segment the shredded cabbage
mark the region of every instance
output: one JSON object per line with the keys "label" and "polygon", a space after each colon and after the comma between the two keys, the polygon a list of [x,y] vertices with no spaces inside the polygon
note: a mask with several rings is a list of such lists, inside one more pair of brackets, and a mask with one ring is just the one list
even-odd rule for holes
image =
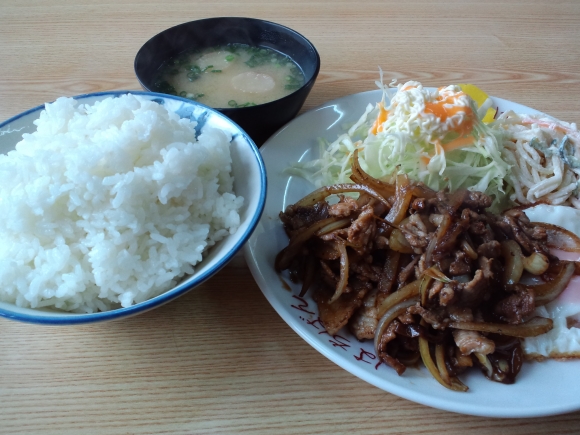
{"label": "shredded cabbage", "polygon": [[[434,190],[448,189],[452,191],[463,188],[485,192],[494,200],[490,211],[499,211],[510,205],[510,197],[514,192],[513,184],[509,176],[510,166],[502,157],[503,129],[491,128],[482,122],[480,113],[472,99],[457,86],[453,85],[433,91],[424,88],[420,83],[411,81],[397,87],[397,91],[389,102],[388,91],[384,89],[384,100],[375,105],[369,105],[359,120],[347,131],[331,143],[320,139],[320,158],[308,162],[295,164],[287,172],[306,178],[318,186],[350,182],[352,157],[355,149],[359,149],[359,161],[362,168],[372,176],[389,182],[398,174],[406,174],[413,180],[422,182]],[[486,103],[480,108],[484,115],[490,105]]]}

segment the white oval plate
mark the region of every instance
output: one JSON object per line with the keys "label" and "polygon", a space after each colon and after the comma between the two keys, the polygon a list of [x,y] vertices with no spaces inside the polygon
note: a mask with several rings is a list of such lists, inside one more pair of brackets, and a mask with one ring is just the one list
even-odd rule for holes
{"label": "white oval plate", "polygon": [[[347,96],[327,103],[293,120],[262,146],[261,150],[268,176],[268,190],[264,214],[244,249],[247,262],[260,288],[270,303],[291,328],[319,352],[349,372],[375,386],[398,396],[429,406],[453,412],[490,417],[531,417],[558,414],[580,409],[580,360],[559,362],[552,360],[539,363],[525,363],[514,385],[505,385],[487,380],[476,368],[461,379],[470,387],[467,393],[452,392],[439,385],[425,369],[409,369],[401,376],[384,364],[378,365],[371,341],[360,342],[344,328],[336,335],[330,336],[318,320],[317,306],[310,296],[298,297],[299,289],[286,276],[280,277],[273,267],[275,255],[287,245],[288,240],[278,216],[280,212],[313,190],[314,186],[303,179],[289,176],[283,172],[293,162],[309,160],[318,155],[317,137],[324,137],[332,142],[343,130],[344,124],[357,121],[368,103],[375,103],[381,100],[381,91],[377,90]],[[510,109],[522,113],[536,113],[533,109],[494,97],[500,112]],[[290,292],[284,283],[293,287]]]}

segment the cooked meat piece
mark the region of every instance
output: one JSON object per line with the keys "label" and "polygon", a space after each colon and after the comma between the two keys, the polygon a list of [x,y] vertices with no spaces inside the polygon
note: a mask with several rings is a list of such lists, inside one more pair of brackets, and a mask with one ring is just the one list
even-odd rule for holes
{"label": "cooked meat piece", "polygon": [[327,284],[330,288],[336,288],[339,280],[339,275],[335,274],[326,261],[320,260],[321,272],[320,276],[323,282]]}
{"label": "cooked meat piece", "polygon": [[335,242],[326,242],[319,239],[314,239],[310,245],[309,248],[312,254],[317,258],[324,260],[336,260],[340,259],[340,253],[337,248]]}
{"label": "cooked meat piece", "polygon": [[495,236],[492,230],[485,221],[479,220],[478,221],[472,222],[469,227],[469,233],[478,236],[482,241],[484,243],[495,240]]}
{"label": "cooked meat piece", "polygon": [[[545,243],[541,243],[541,239],[537,240],[528,234],[534,235],[534,230],[531,228],[527,228],[525,232],[519,222],[514,216],[504,215],[496,219],[495,224],[497,227],[511,238],[516,240],[520,245],[525,255],[529,255],[533,252],[538,252],[546,254],[549,254],[549,250]],[[543,232],[540,230],[535,232],[537,237],[542,237]]]}
{"label": "cooked meat piece", "polygon": [[[348,324],[351,331],[355,337],[359,340],[369,339],[373,339],[374,337],[378,321],[371,311],[363,310],[359,310],[353,315]],[[372,311],[377,311],[373,309]]]}
{"label": "cooked meat piece", "polygon": [[425,198],[417,198],[411,202],[411,209],[421,212],[420,211],[426,210],[428,204]]}
{"label": "cooked meat piece", "polygon": [[429,290],[428,297],[430,299],[432,299],[440,293],[444,286],[444,283],[440,281],[435,281]]}
{"label": "cooked meat piece", "polygon": [[351,225],[348,230],[347,240],[350,244],[360,248],[366,247],[375,235],[376,227],[373,208],[368,205],[363,207],[359,216]]}
{"label": "cooked meat piece", "polygon": [[349,276],[351,271],[359,278],[365,281],[377,282],[380,280],[381,268],[377,267],[360,260],[354,262],[351,256],[349,256]]}
{"label": "cooked meat piece", "polygon": [[397,318],[401,323],[402,324],[406,325],[415,323],[415,320],[413,314],[408,311],[401,315]]}
{"label": "cooked meat piece", "polygon": [[446,258],[442,258],[437,261],[436,260],[436,265],[439,269],[440,271],[444,273],[448,273],[449,269],[450,266],[453,260],[451,257],[444,257]]}
{"label": "cooked meat piece", "polygon": [[328,206],[328,212],[329,216],[343,217],[347,217],[351,215],[355,211],[359,209],[359,205],[356,200],[348,196],[340,195],[340,200],[338,203],[334,204]]}
{"label": "cooked meat piece", "polygon": [[406,239],[413,248],[424,248],[428,245],[430,238],[428,231],[426,227],[419,214],[412,214],[405,222],[401,224],[399,228],[403,233]]}
{"label": "cooked meat piece", "polygon": [[422,254],[419,260],[415,269],[415,275],[416,279],[420,279],[422,276],[424,272],[428,267],[426,264],[426,254]]}
{"label": "cooked meat piece", "polygon": [[519,243],[523,250],[525,252],[529,255],[532,252],[533,248],[531,240],[529,238],[520,227],[517,222],[514,218],[510,216],[504,215],[497,219],[495,223],[508,237],[515,239]]}
{"label": "cooked meat piece", "polygon": [[415,267],[419,261],[420,257],[419,256],[415,256],[415,258],[411,260],[411,262],[404,267],[399,273],[397,279],[399,286],[400,287],[404,285],[408,280],[409,278],[413,273],[415,269]]}
{"label": "cooked meat piece", "polygon": [[395,331],[398,325],[398,320],[394,320],[387,328],[385,332],[381,337],[378,348],[379,348],[379,353],[378,357],[387,364],[397,371],[398,375],[402,375],[406,369],[406,366],[401,363],[395,358],[389,355],[386,351],[388,343],[395,339],[396,335]]}
{"label": "cooked meat piece", "polygon": [[376,200],[376,199],[372,198],[369,204],[373,209],[375,216],[381,216],[385,215],[388,210],[389,210],[387,206],[382,202]]}
{"label": "cooked meat piece", "polygon": [[286,208],[285,212],[280,213],[280,218],[282,221],[286,230],[290,232],[303,228],[305,228],[320,220],[325,219],[329,217],[328,210],[328,205],[324,200],[311,206],[306,207],[302,206],[291,205]]}
{"label": "cooked meat piece", "polygon": [[459,303],[463,306],[470,306],[472,307],[480,303],[484,298],[487,289],[489,288],[490,282],[493,278],[493,273],[491,270],[491,264],[493,260],[488,259],[484,257],[479,257],[479,262],[480,268],[476,271],[472,280],[464,284],[462,283],[458,284],[457,288],[460,293]]}
{"label": "cooked meat piece", "polygon": [[372,291],[368,292],[364,299],[361,307],[354,313],[349,322],[350,331],[360,340],[367,339],[373,339],[378,322],[376,306],[377,298],[377,290],[375,289]]}
{"label": "cooked meat piece", "polygon": [[336,334],[342,327],[346,325],[353,314],[362,304],[364,297],[368,291],[368,287],[363,286],[355,283],[353,289],[350,293],[344,293],[332,304],[327,303],[334,293],[334,288],[321,287],[314,293],[313,297],[318,306],[320,318],[330,336]]}
{"label": "cooked meat piece", "polygon": [[443,287],[439,293],[439,301],[440,305],[444,306],[448,306],[452,304],[457,298],[456,290],[458,283],[455,281],[451,281],[453,282],[443,284]]}
{"label": "cooked meat piece", "polygon": [[334,242],[338,239],[342,239],[342,240],[346,239],[348,232],[348,228],[345,228],[341,229],[335,230],[320,236],[319,238],[324,241]]}
{"label": "cooked meat piece", "polygon": [[469,228],[470,222],[469,214],[463,213],[460,219],[453,220],[448,229],[440,240],[438,240],[433,253],[433,257],[436,261],[448,255],[453,251],[460,235]]}
{"label": "cooked meat piece", "polygon": [[383,250],[388,248],[388,238],[384,236],[377,236],[374,241],[374,248],[379,250]]}
{"label": "cooked meat piece", "polygon": [[514,208],[515,209],[510,209],[505,211],[503,215],[508,216],[520,221],[520,223],[528,224],[531,222],[530,221],[526,214],[520,209]]}
{"label": "cooked meat piece", "polygon": [[387,253],[380,277],[380,280],[378,284],[378,288],[379,292],[387,294],[392,292],[397,277],[397,273],[399,269],[399,265],[401,257],[400,253],[393,251]]}
{"label": "cooked meat piece", "polygon": [[469,322],[473,321],[473,314],[471,309],[466,307],[449,306],[447,309],[450,319],[455,322]]}
{"label": "cooked meat piece", "polygon": [[495,351],[495,345],[494,341],[483,336],[477,331],[453,330],[453,336],[456,344],[462,354],[467,355],[472,353],[491,354]]}
{"label": "cooked meat piece", "polygon": [[483,243],[495,240],[495,235],[489,224],[490,219],[487,215],[479,214],[472,210],[468,209],[464,209],[461,213],[465,216],[469,215],[470,223],[468,230],[470,234],[477,236],[481,239],[482,243]]}
{"label": "cooked meat piece", "polygon": [[455,258],[453,262],[449,265],[449,274],[453,276],[464,275],[471,273],[472,267],[471,269],[471,264],[466,254],[462,251],[458,250],[454,252]]}
{"label": "cooked meat piece", "polygon": [[515,293],[502,300],[495,305],[494,312],[503,320],[513,324],[518,324],[523,322],[525,318],[533,313],[535,309],[535,303],[533,291],[525,286],[516,283],[515,288]]}
{"label": "cooked meat piece", "polygon": [[470,208],[479,212],[483,212],[485,209],[490,207],[492,203],[492,199],[487,195],[481,192],[473,191],[468,191],[463,201],[464,205]]}
{"label": "cooked meat piece", "polygon": [[501,245],[496,239],[491,241],[483,243],[477,247],[477,254],[489,258],[496,258],[501,256]]}
{"label": "cooked meat piece", "polygon": [[420,315],[423,319],[435,329],[445,329],[445,328],[449,322],[449,318],[446,310],[441,307],[433,309],[428,310],[424,308],[418,303],[412,306],[408,309],[408,313]]}

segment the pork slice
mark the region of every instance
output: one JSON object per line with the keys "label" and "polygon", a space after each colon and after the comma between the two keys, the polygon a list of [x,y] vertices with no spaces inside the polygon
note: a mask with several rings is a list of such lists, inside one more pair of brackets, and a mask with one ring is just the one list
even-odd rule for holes
{"label": "pork slice", "polygon": [[512,324],[518,324],[523,322],[525,318],[532,314],[535,309],[535,300],[533,290],[530,289],[522,285],[516,284],[514,293],[498,302],[495,306],[494,313],[500,316],[501,319]]}
{"label": "pork slice", "polygon": [[324,200],[311,206],[304,206],[292,205],[288,206],[284,212],[281,212],[279,216],[287,232],[292,233],[299,229],[306,228],[318,221],[329,217],[328,210],[328,205]]}
{"label": "pork slice", "polygon": [[343,217],[347,217],[359,209],[359,205],[356,200],[352,198],[347,196],[341,195],[339,203],[333,204],[328,206],[328,212],[329,216]]}
{"label": "pork slice", "polygon": [[333,288],[321,287],[313,294],[313,298],[318,306],[320,319],[330,335],[334,335],[343,327],[347,324],[349,320],[358,308],[362,305],[364,297],[369,290],[369,287],[358,281],[352,284],[352,291],[348,293],[344,293],[335,301],[331,304],[328,302],[334,292]]}
{"label": "pork slice", "polygon": [[376,226],[373,208],[368,205],[363,207],[361,212],[357,219],[352,223],[348,230],[347,241],[356,247],[362,248],[367,246],[374,237],[376,230]]}
{"label": "pork slice", "polygon": [[482,336],[478,331],[454,330],[453,335],[456,344],[462,354],[467,355],[474,353],[480,353],[485,355],[492,354],[495,350],[495,345],[494,341]]}

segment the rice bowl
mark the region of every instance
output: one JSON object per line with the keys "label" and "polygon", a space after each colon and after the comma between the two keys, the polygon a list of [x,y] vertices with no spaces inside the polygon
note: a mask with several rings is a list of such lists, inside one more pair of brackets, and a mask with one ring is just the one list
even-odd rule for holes
{"label": "rice bowl", "polygon": [[[77,218],[57,229],[54,223],[42,229],[47,231],[43,236],[50,240],[52,250],[29,250],[27,261],[53,270],[53,285],[46,285],[46,279],[29,280],[29,287],[24,291],[14,291],[17,279],[22,280],[22,263],[15,264],[18,255],[24,255],[11,250],[10,243],[3,245],[4,259],[11,259],[1,267],[0,274],[7,285],[0,289],[0,315],[29,322],[61,324],[105,320],[134,314],[167,302],[202,282],[226,264],[249,237],[262,211],[265,197],[265,176],[262,160],[254,144],[235,124],[220,114],[206,107],[178,97],[142,92],[131,92],[131,104],[142,98],[147,106],[161,102],[176,118],[170,122],[187,125],[188,118],[197,123],[194,134],[202,140],[189,144],[189,150],[184,154],[186,139],[179,150],[161,148],[169,166],[162,170],[163,162],[147,161],[141,166],[150,166],[153,172],[143,170],[126,171],[132,164],[123,161],[124,151],[116,151],[113,140],[108,152],[114,154],[113,169],[98,164],[98,156],[86,156],[77,170],[80,177],[85,176],[87,191],[82,191],[85,200],[76,197],[76,204],[83,204],[85,218],[94,219],[95,226]],[[55,267],[67,258],[74,258],[77,264],[90,258],[92,264],[98,264],[97,257],[112,247],[110,237],[107,243],[103,233],[115,236],[117,242],[125,236],[127,239],[123,249],[113,252],[115,255],[104,255],[104,260],[98,268],[92,268],[93,282],[99,281],[99,290],[96,290],[98,303],[86,302],[95,299],[78,290],[87,283],[75,278],[72,265]],[[7,154],[22,137],[22,134],[34,131],[34,122],[44,108],[42,105],[0,124],[0,151]],[[231,137],[231,169],[234,182],[215,168],[201,169],[212,175],[202,183],[190,173],[195,172],[192,166],[201,156],[213,154],[227,166],[227,156],[218,152]],[[199,200],[201,190],[213,192],[206,196],[214,202],[199,214],[208,214],[208,207],[215,211],[212,219],[194,223],[195,228],[184,228],[185,218],[178,214],[196,202],[198,208],[204,206]],[[165,265],[158,273],[155,262],[135,267],[128,252],[144,258],[155,254],[152,243],[165,245],[165,252],[159,251]],[[90,183],[96,174],[112,186],[115,194],[104,201],[110,204],[103,214],[102,204],[99,206],[99,193]],[[18,236],[13,242],[27,234],[27,225],[36,212],[28,210],[27,220],[16,209],[8,220]],[[81,103],[90,104],[111,97],[129,98],[127,92],[109,92],[75,97]],[[75,246],[81,255],[71,255],[64,246],[71,244],[62,243],[68,230],[69,240],[81,240],[80,232],[74,235],[80,226],[85,235],[91,233],[94,242],[87,242],[86,238]],[[166,176],[172,180],[155,193],[156,201],[152,201],[142,177],[163,180]],[[41,188],[32,192],[38,202],[60,202],[53,186],[43,196]],[[185,189],[199,194],[179,209],[179,204],[169,204]],[[124,232],[120,228],[108,228],[103,221],[110,223],[116,209],[130,223],[125,222]],[[65,157],[52,153],[45,154],[43,165],[58,164]],[[61,288],[56,296],[54,281],[69,280],[68,291],[72,299],[65,300],[67,292]],[[113,282],[128,270],[132,271],[122,290]],[[86,248],[104,238],[106,243],[92,255]],[[74,208],[74,194],[65,195],[67,199],[65,214]],[[178,136],[185,134],[176,127],[171,143],[180,143]],[[173,221],[156,221],[155,216],[165,213]],[[148,240],[143,246],[134,243],[135,235]],[[133,214],[119,206],[134,203]],[[111,125],[114,109],[107,108],[109,119],[105,122]],[[8,183],[10,177],[19,178],[5,171],[3,180]],[[175,174],[187,170],[188,177],[176,178]],[[61,101],[61,110],[70,111],[66,101]],[[119,165],[126,164],[125,173],[131,173],[128,179]],[[231,191],[218,185],[229,182]],[[72,310],[80,313],[65,313],[57,308]],[[52,263],[45,261],[41,257],[52,256]],[[50,214],[50,206],[40,212]],[[61,128],[55,124],[51,127],[57,131]],[[33,167],[19,175],[34,171]],[[91,164],[91,159],[97,158],[96,164]],[[124,256],[125,264],[117,260]],[[173,228],[173,232],[167,233],[167,228]],[[36,221],[36,234],[40,225]],[[148,279],[139,281],[140,275]],[[44,305],[56,308],[43,308]]]}

